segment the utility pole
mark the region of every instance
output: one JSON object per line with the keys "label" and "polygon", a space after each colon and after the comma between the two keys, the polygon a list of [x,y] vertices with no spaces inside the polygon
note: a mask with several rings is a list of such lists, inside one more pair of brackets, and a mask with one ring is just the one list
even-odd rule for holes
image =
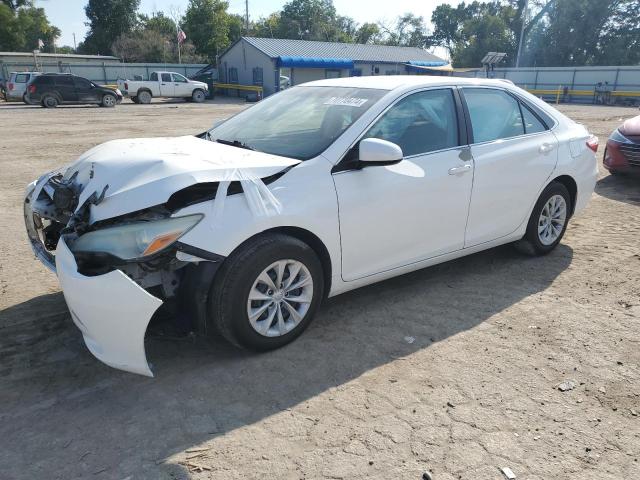
{"label": "utility pole", "polygon": [[77,53],[76,36],[74,31],[73,35],[74,47],[74,53]]}
{"label": "utility pole", "polygon": [[515,67],[518,68],[520,64],[522,49],[524,38],[526,24],[528,13],[528,0],[525,0],[525,3],[522,15],[522,24],[520,36],[519,41]]}
{"label": "utility pole", "polygon": [[245,34],[248,35],[249,33],[249,7],[248,0],[245,0]]}

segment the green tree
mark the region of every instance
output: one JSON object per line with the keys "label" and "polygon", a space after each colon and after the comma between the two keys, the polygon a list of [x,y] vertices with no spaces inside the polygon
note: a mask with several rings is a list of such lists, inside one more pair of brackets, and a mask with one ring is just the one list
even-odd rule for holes
{"label": "green tree", "polygon": [[271,14],[265,18],[261,18],[253,25],[251,33],[253,36],[267,38],[273,38],[277,37],[280,31],[280,12],[276,12]]}
{"label": "green tree", "polygon": [[190,0],[183,22],[182,27],[188,39],[192,41],[195,46],[196,53],[205,57],[211,60],[215,60],[220,53],[230,44],[229,36],[230,24],[229,14],[227,13],[228,3],[221,0]]}
{"label": "green tree", "polygon": [[380,28],[377,24],[373,23],[363,23],[358,29],[355,36],[355,42],[362,44],[372,44],[379,43],[381,38],[381,33]]}
{"label": "green tree", "polygon": [[85,13],[88,19],[87,26],[89,27],[89,31],[82,45],[82,53],[109,55],[113,53],[111,47],[115,40],[123,34],[133,31],[138,25],[138,18],[137,11],[141,0],[88,0],[88,4],[85,7]]}
{"label": "green tree", "polygon": [[291,0],[289,3],[285,4],[280,15],[279,29],[278,34],[281,38],[330,41],[334,40],[337,32],[336,25],[337,16],[335,8],[331,0]]}
{"label": "green tree", "polygon": [[143,30],[151,30],[159,33],[162,35],[169,37],[177,37],[177,29],[174,20],[167,16],[162,11],[156,12],[150,17],[143,15],[140,16],[140,23],[139,28]]}
{"label": "green tree", "polygon": [[38,40],[42,40],[44,44],[43,52],[53,52],[55,48],[55,41],[60,35],[60,30],[49,23],[43,8],[35,8],[31,2],[21,2],[17,7],[13,8],[18,2],[13,1],[14,5],[9,5],[4,1],[0,6],[0,50],[9,51],[29,51],[40,48]]}
{"label": "green tree", "polygon": [[406,13],[398,18],[392,26],[380,23],[380,28],[383,33],[383,43],[389,45],[419,47],[424,48],[431,46],[431,41],[423,17],[415,15],[411,13]]}
{"label": "green tree", "polygon": [[229,29],[228,38],[230,44],[234,42],[238,39],[245,34],[245,19],[240,15],[235,14],[231,14],[229,17]]}

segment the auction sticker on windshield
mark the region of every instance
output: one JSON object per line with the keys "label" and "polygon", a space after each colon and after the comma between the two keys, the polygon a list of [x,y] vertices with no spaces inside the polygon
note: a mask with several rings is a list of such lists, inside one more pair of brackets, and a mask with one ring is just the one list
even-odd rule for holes
{"label": "auction sticker on windshield", "polygon": [[345,106],[360,107],[366,103],[368,99],[352,97],[330,97],[323,105],[336,105]]}

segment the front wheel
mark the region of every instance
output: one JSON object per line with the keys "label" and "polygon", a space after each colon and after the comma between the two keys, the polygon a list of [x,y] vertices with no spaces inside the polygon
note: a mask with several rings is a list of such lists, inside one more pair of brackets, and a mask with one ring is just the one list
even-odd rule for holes
{"label": "front wheel", "polygon": [[201,89],[198,89],[194,90],[191,97],[194,102],[199,103],[205,102],[204,101],[206,97],[204,91],[200,90]]}
{"label": "front wheel", "polygon": [[117,99],[115,95],[109,94],[105,94],[102,99],[102,101],[100,105],[107,108],[111,108],[115,106],[117,102]]}
{"label": "front wheel", "polygon": [[558,182],[552,182],[543,191],[535,205],[528,223],[525,235],[516,245],[518,249],[528,254],[541,255],[547,254],[559,244],[566,230],[571,210],[571,197],[566,187]]}
{"label": "front wheel", "polygon": [[209,296],[209,312],[214,328],[231,343],[244,348],[261,351],[271,350],[283,346],[297,338],[308,326],[315,314],[324,293],[324,278],[321,264],[315,252],[305,243],[295,238],[281,234],[267,234],[258,236],[248,241],[226,259],[217,274]]}

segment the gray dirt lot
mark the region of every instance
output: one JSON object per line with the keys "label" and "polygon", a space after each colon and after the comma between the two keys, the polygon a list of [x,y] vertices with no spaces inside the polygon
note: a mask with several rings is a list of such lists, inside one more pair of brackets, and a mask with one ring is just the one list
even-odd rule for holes
{"label": "gray dirt lot", "polygon": [[[640,479],[640,296],[640,180],[612,177],[603,172],[587,212],[574,219],[560,248],[544,258],[526,258],[506,246],[371,286],[329,300],[305,335],[285,349],[261,355],[240,352],[221,342],[149,340],[147,349],[157,375],[153,380],[108,368],[91,356],[70,319],[54,276],[32,258],[23,230],[21,203],[24,186],[41,173],[68,162],[83,151],[110,138],[193,134],[244,106],[228,100],[209,104],[164,103],[147,106],[124,104],[114,109],[86,108],[43,109],[0,104],[0,396],[0,479],[315,479],[419,479],[424,471],[433,470],[436,479],[490,480],[503,478],[498,468],[509,466],[520,479]],[[603,140],[622,119],[638,114],[636,109],[561,105],[563,112],[584,123]],[[568,378],[577,382],[576,389],[562,393],[554,387]]]}

